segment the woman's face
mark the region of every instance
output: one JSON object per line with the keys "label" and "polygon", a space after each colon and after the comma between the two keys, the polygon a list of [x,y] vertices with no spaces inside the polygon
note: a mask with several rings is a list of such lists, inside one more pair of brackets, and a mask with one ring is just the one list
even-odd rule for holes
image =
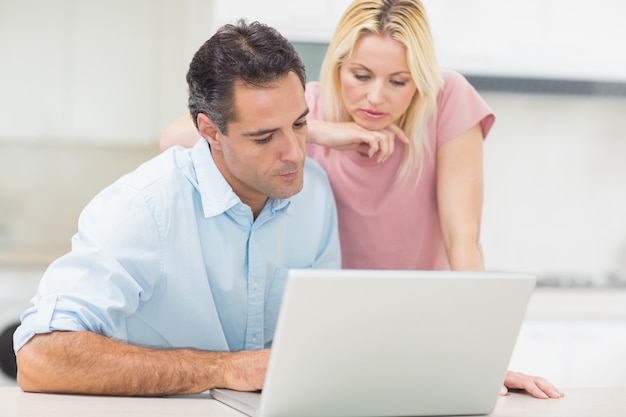
{"label": "woman's face", "polygon": [[355,44],[352,56],[340,67],[341,94],[345,106],[355,123],[369,130],[380,130],[397,121],[407,109],[416,91],[416,86],[411,76],[407,63],[406,50],[404,45],[388,36],[368,35],[359,39]]}

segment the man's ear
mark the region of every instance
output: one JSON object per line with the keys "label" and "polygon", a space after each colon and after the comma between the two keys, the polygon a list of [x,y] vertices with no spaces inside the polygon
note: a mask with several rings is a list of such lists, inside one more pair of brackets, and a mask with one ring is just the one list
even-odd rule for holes
{"label": "man's ear", "polygon": [[200,133],[209,143],[212,148],[221,149],[221,132],[217,126],[207,115],[203,113],[198,113],[197,119],[198,129]]}

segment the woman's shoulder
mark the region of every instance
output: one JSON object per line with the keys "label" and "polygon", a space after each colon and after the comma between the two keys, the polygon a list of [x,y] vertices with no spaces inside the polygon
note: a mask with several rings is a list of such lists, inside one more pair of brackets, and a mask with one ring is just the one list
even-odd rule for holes
{"label": "woman's shoulder", "polygon": [[443,70],[442,73],[443,81],[444,79],[443,91],[450,91],[458,89],[469,89],[474,90],[474,88],[466,78],[460,72],[452,70]]}
{"label": "woman's shoulder", "polygon": [[483,103],[482,97],[473,85],[468,81],[464,75],[456,71],[446,70],[441,72],[444,82],[443,86],[438,95],[438,101],[439,107],[454,103],[460,103],[464,105],[478,105]]}

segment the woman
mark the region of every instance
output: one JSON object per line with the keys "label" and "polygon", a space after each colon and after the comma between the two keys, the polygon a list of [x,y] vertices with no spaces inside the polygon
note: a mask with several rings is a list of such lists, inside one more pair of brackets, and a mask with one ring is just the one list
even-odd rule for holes
{"label": "woman", "polygon": [[[372,153],[378,150],[374,158],[363,157],[365,149],[361,145],[361,152],[345,152],[309,144],[309,152],[327,171],[337,198],[344,264],[346,268],[439,269],[484,270],[480,238],[480,221],[482,206],[482,143],[494,121],[493,113],[467,81],[457,73],[442,73],[438,67],[430,31],[422,5],[415,1],[374,1],[355,1],[344,14],[330,43],[321,71],[321,83],[310,83],[306,91],[312,118],[327,120],[332,125],[310,122],[311,142],[331,147],[346,141],[351,135],[363,141],[362,129],[384,134],[366,139]],[[339,131],[335,123],[343,123]]]}
{"label": "woman", "polygon": [[[494,123],[494,114],[471,85],[460,74],[440,71],[424,7],[419,0],[356,0],[345,11],[330,42],[321,70],[320,82],[307,84],[306,95],[310,110],[307,153],[326,169],[336,198],[344,268],[483,270],[484,262],[480,241],[480,229],[483,193],[482,163],[483,141]],[[542,378],[508,372],[505,387],[524,389],[538,398],[558,398],[563,394]],[[161,143],[163,149],[173,143],[188,144],[198,136],[188,116],[167,129]]]}

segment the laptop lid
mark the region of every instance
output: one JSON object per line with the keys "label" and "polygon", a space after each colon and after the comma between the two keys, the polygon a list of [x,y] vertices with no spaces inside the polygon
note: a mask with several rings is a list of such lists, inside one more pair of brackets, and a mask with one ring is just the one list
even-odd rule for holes
{"label": "laptop lid", "polygon": [[255,417],[354,416],[417,416],[487,414],[493,412],[535,281],[532,274],[489,272],[360,270],[330,270],[308,269],[289,271],[262,395],[257,393],[240,393],[227,390],[211,390],[215,398]]}

